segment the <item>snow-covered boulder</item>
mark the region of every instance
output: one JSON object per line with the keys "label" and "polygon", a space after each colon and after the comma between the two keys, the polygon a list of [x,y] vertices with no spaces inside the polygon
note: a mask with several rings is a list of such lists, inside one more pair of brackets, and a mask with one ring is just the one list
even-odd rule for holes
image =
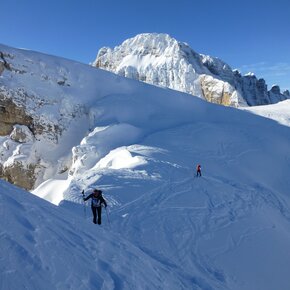
{"label": "snow-covered boulder", "polygon": [[24,143],[32,142],[34,141],[34,137],[33,134],[27,126],[21,125],[14,125],[13,128],[14,128],[10,135],[11,140],[14,140],[15,142]]}

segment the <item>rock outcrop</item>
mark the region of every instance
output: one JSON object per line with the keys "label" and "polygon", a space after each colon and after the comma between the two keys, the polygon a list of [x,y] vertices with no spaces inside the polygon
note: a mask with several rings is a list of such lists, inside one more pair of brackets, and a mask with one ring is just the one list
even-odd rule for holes
{"label": "rock outcrop", "polygon": [[283,93],[284,96],[286,96],[286,98],[290,98],[290,94],[289,90],[285,90]]}
{"label": "rock outcrop", "polygon": [[23,107],[20,107],[15,104],[12,99],[9,99],[4,96],[4,92],[0,93],[0,136],[4,136],[8,135],[12,132],[14,124],[24,125],[31,128],[33,127],[33,121],[32,117],[28,115]]}

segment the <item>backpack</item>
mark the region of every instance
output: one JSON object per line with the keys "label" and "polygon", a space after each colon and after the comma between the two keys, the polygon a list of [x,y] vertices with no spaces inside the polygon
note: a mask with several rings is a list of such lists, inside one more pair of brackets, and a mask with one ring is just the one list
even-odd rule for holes
{"label": "backpack", "polygon": [[93,207],[97,207],[101,206],[101,200],[100,195],[97,197],[92,197],[92,205]]}

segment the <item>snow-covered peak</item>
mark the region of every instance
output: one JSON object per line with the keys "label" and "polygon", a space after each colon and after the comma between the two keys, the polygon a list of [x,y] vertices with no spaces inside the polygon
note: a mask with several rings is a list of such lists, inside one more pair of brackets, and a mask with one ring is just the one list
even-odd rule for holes
{"label": "snow-covered peak", "polygon": [[235,71],[226,63],[218,58],[197,53],[186,43],[178,41],[168,34],[150,33],[144,33],[126,40],[120,45],[113,48],[101,48],[96,59],[93,63],[94,66],[113,72],[126,77],[143,81],[154,85],[166,87],[191,94],[215,103],[237,107],[238,106],[267,104],[274,103],[286,98],[287,97],[278,92],[268,96],[267,86],[261,87],[259,83],[253,81],[249,84],[248,77],[257,78],[253,75],[246,75],[245,79]]}
{"label": "snow-covered peak", "polygon": [[[231,80],[233,74],[229,66],[218,59],[198,54],[185,43],[178,41],[167,34],[145,33],[136,36],[123,42],[121,45],[114,48],[102,48],[99,52],[97,57],[93,65],[116,73],[123,76],[143,81],[154,85],[166,87],[199,96],[203,98],[210,99],[214,102],[228,104],[236,104],[239,97],[238,93],[234,93],[229,83],[220,80],[221,76],[225,76],[226,80]],[[228,94],[225,100],[221,100],[224,94]],[[214,91],[211,86],[215,87]]]}
{"label": "snow-covered peak", "polygon": [[[125,40],[121,45],[114,48],[114,52],[117,52],[121,54],[126,55],[130,54],[133,55],[144,56],[149,54],[153,55],[157,57],[162,55],[166,55],[170,56],[178,54],[180,49],[178,41],[171,37],[167,34],[147,33],[143,33],[136,36],[132,38]],[[106,53],[113,53],[112,49],[104,47],[99,50],[97,58],[101,57]]]}
{"label": "snow-covered peak", "polygon": [[167,34],[147,33],[143,33],[145,34],[140,34],[133,38],[124,41],[121,47],[129,49],[132,49],[133,53],[146,55],[146,54],[154,52],[155,55],[161,55],[165,54],[171,55],[174,53],[178,52],[179,48],[179,43],[175,39],[171,37]]}

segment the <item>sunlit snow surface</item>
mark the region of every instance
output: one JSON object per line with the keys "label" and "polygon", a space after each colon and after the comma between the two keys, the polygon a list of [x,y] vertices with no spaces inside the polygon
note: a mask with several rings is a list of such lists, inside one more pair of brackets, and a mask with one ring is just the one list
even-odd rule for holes
{"label": "sunlit snow surface", "polygon": [[285,100],[285,101],[272,105],[262,106],[258,106],[245,108],[241,108],[251,112],[263,116],[267,118],[272,119],[283,125],[290,127],[290,100]]}

